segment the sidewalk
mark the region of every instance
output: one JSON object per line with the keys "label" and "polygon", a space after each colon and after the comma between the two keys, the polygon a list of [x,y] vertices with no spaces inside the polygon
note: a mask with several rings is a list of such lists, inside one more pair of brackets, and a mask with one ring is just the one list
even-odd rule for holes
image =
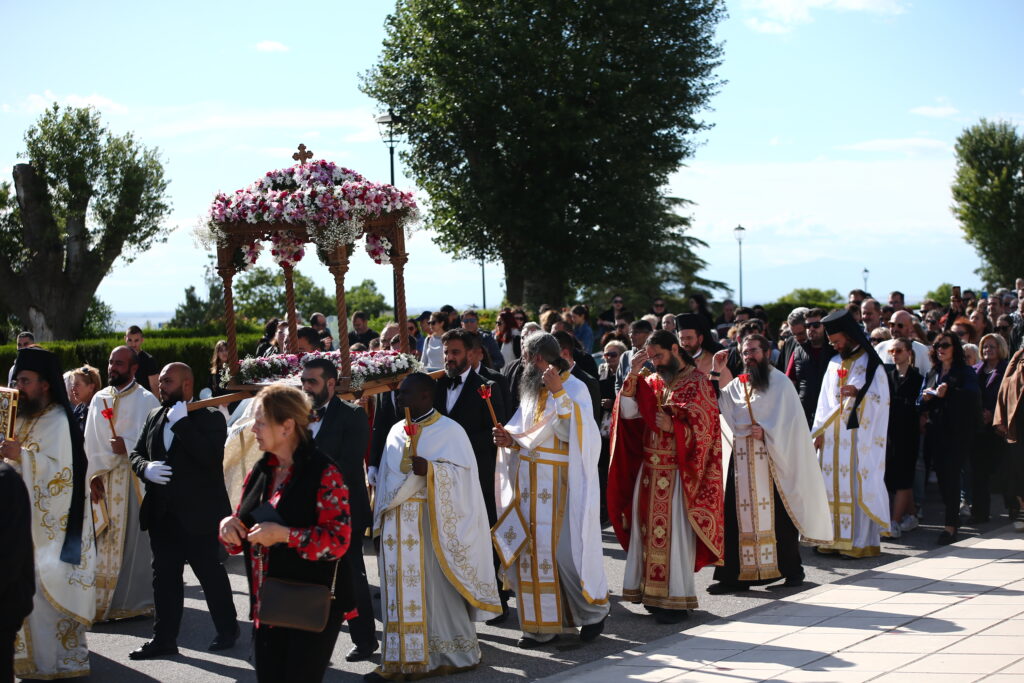
{"label": "sidewalk", "polygon": [[651,643],[545,679],[551,683],[573,681],[592,683],[631,681],[685,683],[693,682],[802,681],[826,682],[867,681],[961,682],[1024,680],[1024,537],[1007,526],[990,536],[973,539],[864,572],[852,578],[806,591]]}

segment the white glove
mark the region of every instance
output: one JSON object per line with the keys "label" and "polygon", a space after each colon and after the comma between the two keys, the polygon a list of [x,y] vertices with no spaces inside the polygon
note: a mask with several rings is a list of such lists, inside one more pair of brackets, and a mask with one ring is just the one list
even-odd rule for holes
{"label": "white glove", "polygon": [[173,425],[182,418],[186,417],[188,412],[186,403],[183,401],[179,401],[173,405],[167,414],[167,419],[169,424]]}
{"label": "white glove", "polygon": [[367,477],[368,483],[372,486],[377,486],[377,480],[378,468],[374,466],[369,466],[367,470]]}
{"label": "white glove", "polygon": [[146,463],[144,471],[144,478],[149,481],[156,484],[164,485],[169,482],[172,472],[172,468],[163,461],[154,461]]}

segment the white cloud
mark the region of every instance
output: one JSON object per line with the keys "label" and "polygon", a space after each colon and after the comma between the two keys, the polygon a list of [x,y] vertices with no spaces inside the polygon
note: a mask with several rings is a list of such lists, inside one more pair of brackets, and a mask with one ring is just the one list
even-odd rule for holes
{"label": "white cloud", "polygon": [[908,154],[950,149],[949,145],[944,141],[931,138],[900,138],[896,139],[875,139],[837,147],[842,150],[873,152],[894,152]]}
{"label": "white cloud", "polygon": [[934,118],[944,118],[952,116],[959,113],[959,110],[952,106],[948,105],[940,105],[936,106],[923,106],[912,108],[909,113]]}
{"label": "white cloud", "polygon": [[97,93],[86,95],[70,94],[62,96],[46,89],[42,94],[32,93],[12,108],[8,105],[4,105],[4,112],[15,110],[32,113],[39,113],[47,109],[55,102],[67,106],[80,107],[91,106],[105,113],[112,114],[122,114],[128,111],[127,107]]}
{"label": "white cloud", "polygon": [[289,48],[282,43],[275,41],[261,41],[255,45],[255,49],[261,52],[288,52]]}
{"label": "white cloud", "polygon": [[812,13],[821,11],[862,12],[876,15],[889,16],[901,14],[906,11],[906,0],[743,0],[742,9],[752,16],[745,20],[746,25],[757,32],[778,34],[790,32],[795,26],[812,22],[813,18]]}

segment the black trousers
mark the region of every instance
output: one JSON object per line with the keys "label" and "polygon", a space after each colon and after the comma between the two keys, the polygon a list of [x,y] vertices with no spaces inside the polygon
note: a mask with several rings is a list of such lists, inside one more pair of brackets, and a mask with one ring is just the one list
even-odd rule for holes
{"label": "black trousers", "polygon": [[991,510],[992,478],[999,468],[1005,457],[1006,441],[990,427],[986,426],[979,434],[975,441],[975,446],[971,456],[972,514],[976,516],[989,517]]}
{"label": "black trousers", "polygon": [[936,473],[940,493],[944,506],[944,526],[955,528],[960,528],[960,513],[962,472],[964,455],[958,445],[952,444],[940,443],[949,436],[941,436],[930,430],[926,435],[926,452],[931,453],[931,463]]}
{"label": "black trousers", "polygon": [[188,534],[173,514],[167,514],[158,520],[150,523],[149,535],[153,558],[152,563],[155,613],[154,624],[154,641],[170,646],[176,644],[183,612],[184,594],[183,572],[186,563],[191,567],[201,584],[210,614],[218,634],[233,634],[237,628],[237,616],[227,572],[220,559],[220,546],[216,530],[206,534]]}
{"label": "black trousers", "polygon": [[332,608],[324,631],[317,633],[279,627],[260,626],[254,629],[253,645],[256,674],[258,683],[313,683],[323,680],[336,642],[343,616],[340,610]]}
{"label": "black trousers", "polygon": [[5,628],[0,630],[0,683],[13,683],[14,679],[14,644],[17,633],[17,629],[12,631]]}
{"label": "black trousers", "polygon": [[[714,569],[713,580],[729,584],[756,585],[774,582],[778,579],[740,582],[738,578],[740,570],[738,520],[736,513],[735,486],[733,468],[730,466],[724,500],[725,533],[724,537],[725,551],[724,564]],[[804,579],[804,573],[799,547],[799,533],[791,519],[776,489],[774,493],[776,549],[776,557],[779,570],[785,579]]]}
{"label": "black trousers", "polygon": [[[353,540],[343,559],[349,566],[351,578],[351,586],[358,616],[348,621],[349,635],[354,645],[362,650],[375,650],[377,645],[376,627],[372,600],[366,574],[362,546],[362,536]],[[334,647],[334,642],[331,642],[330,652]],[[335,638],[338,632],[336,628]]]}

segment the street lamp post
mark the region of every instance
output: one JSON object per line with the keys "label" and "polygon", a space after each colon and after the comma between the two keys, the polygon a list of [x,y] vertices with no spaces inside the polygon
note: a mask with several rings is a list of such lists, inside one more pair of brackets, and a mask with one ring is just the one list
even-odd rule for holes
{"label": "street lamp post", "polygon": [[[389,107],[386,114],[379,115],[375,119],[383,141],[389,150],[390,172],[390,185],[395,186],[395,149],[399,140],[395,128],[404,122],[401,116],[397,114]],[[398,316],[397,305],[397,275],[393,272],[393,299],[395,307],[395,315]]]}
{"label": "street lamp post", "polygon": [[864,290],[866,294],[869,290],[868,289],[868,284],[869,270],[865,267],[862,272],[862,275],[864,283]]}
{"label": "street lamp post", "polygon": [[739,302],[740,306],[743,306],[743,278],[742,255],[742,243],[746,230],[741,224],[734,228],[734,235],[738,243],[739,255]]}

